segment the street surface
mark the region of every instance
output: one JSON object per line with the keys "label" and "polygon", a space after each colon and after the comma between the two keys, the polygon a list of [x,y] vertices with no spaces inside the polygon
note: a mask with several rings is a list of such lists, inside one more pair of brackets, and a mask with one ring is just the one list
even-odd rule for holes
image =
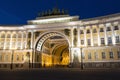
{"label": "street surface", "polygon": [[0,80],[120,80],[120,69],[115,69],[117,70],[112,69],[102,70],[104,69],[94,70],[91,69],[87,70],[83,70],[81,71],[80,69],[64,68],[46,69],[43,68],[39,69],[22,70],[21,69],[15,70],[0,70]]}

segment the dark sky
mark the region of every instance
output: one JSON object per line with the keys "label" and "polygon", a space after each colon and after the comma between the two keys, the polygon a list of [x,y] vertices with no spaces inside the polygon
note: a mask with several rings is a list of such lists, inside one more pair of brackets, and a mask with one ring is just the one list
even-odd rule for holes
{"label": "dark sky", "polygon": [[35,19],[36,15],[37,17],[38,12],[46,11],[46,10],[54,8],[56,5],[56,1],[57,1],[57,4],[58,8],[63,9],[64,9],[68,10],[70,15],[79,15],[81,19],[90,18],[100,16],[116,13],[120,13],[120,0],[5,0],[0,0],[0,24],[4,25],[5,23],[5,25],[20,24],[26,24],[27,20],[30,20]]}

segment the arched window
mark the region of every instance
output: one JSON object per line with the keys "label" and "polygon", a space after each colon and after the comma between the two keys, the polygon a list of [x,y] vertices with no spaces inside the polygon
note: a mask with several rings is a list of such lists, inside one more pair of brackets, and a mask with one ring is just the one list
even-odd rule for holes
{"label": "arched window", "polygon": [[21,38],[22,36],[20,32],[18,35],[18,38]]}
{"label": "arched window", "polygon": [[12,38],[16,38],[16,34],[13,34]]}
{"label": "arched window", "polygon": [[11,38],[11,35],[9,34],[7,34],[7,38]]}
{"label": "arched window", "polygon": [[5,38],[5,34],[3,34],[5,33],[1,34],[1,38]]}

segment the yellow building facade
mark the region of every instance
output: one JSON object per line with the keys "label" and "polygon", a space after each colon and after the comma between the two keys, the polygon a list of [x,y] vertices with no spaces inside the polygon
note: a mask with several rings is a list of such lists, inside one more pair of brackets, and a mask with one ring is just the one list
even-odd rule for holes
{"label": "yellow building facade", "polygon": [[77,67],[82,69],[89,68],[120,68],[120,14],[115,14],[99,17],[87,19],[83,19],[83,20],[79,19],[79,16],[71,16],[65,13],[59,12],[55,12],[58,11],[54,9],[54,10],[51,11],[51,15],[50,13],[45,15],[39,16],[34,20],[29,20],[27,25],[7,26],[0,26],[0,69],[26,69],[30,68],[53,67],[70,67],[72,68]]}

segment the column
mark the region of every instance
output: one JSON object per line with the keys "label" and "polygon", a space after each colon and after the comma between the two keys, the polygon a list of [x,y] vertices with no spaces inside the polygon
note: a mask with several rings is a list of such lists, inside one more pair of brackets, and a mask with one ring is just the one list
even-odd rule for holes
{"label": "column", "polygon": [[98,34],[97,32],[98,36],[98,46],[101,46],[100,35],[100,28],[98,24],[98,32],[97,30]]}
{"label": "column", "polygon": [[86,37],[86,28],[84,28],[84,45],[87,46],[87,43],[86,40],[87,42]]}
{"label": "column", "polygon": [[[0,32],[0,41],[1,39],[1,33],[3,32]],[[2,45],[1,46],[1,41],[0,44],[0,49]]]}
{"label": "column", "polygon": [[10,43],[10,49],[12,49],[12,37],[13,35],[11,31]]}
{"label": "column", "polygon": [[22,35],[21,39],[22,37],[21,42],[21,49],[23,49],[24,40],[23,42],[24,31],[23,33],[22,31]]}
{"label": "column", "polygon": [[79,28],[79,36],[80,34],[79,38],[80,36],[80,42],[79,43],[80,47],[82,47],[81,44],[81,33],[80,35],[81,31],[80,33],[81,28]]}
{"label": "column", "polygon": [[80,47],[80,28],[78,26],[77,30],[77,34],[78,38],[77,42],[78,40],[77,47]]}
{"label": "column", "polygon": [[70,63],[73,63],[73,58],[72,49],[73,48],[69,47],[69,53]]}
{"label": "column", "polygon": [[73,43],[74,45],[73,41],[74,37],[73,32],[73,27],[71,30],[71,39],[72,47],[74,46]]}
{"label": "column", "polygon": [[107,33],[107,29],[106,25],[104,25],[104,29],[105,37],[105,45],[108,45],[108,38]]}
{"label": "column", "polygon": [[115,45],[116,44],[115,41],[115,36],[114,29],[114,25],[111,25],[112,35],[112,44]]}
{"label": "column", "polygon": [[34,39],[33,35],[33,31],[31,31],[31,50],[33,47],[33,37]]}
{"label": "column", "polygon": [[4,49],[6,49],[6,44],[7,32],[5,32],[5,39],[4,39],[5,41],[4,45]]}
{"label": "column", "polygon": [[[0,42],[1,40],[1,31],[0,33]],[[1,41],[0,43],[0,49],[1,47]]]}
{"label": "column", "polygon": [[16,33],[16,44],[15,49],[19,48],[18,47],[17,44],[18,46],[18,34],[20,33]]}
{"label": "column", "polygon": [[91,38],[91,46],[94,46],[93,41],[93,35],[92,26],[90,27],[91,29],[90,28]]}
{"label": "column", "polygon": [[28,41],[28,32],[26,30],[26,40],[25,49],[27,49]]}

